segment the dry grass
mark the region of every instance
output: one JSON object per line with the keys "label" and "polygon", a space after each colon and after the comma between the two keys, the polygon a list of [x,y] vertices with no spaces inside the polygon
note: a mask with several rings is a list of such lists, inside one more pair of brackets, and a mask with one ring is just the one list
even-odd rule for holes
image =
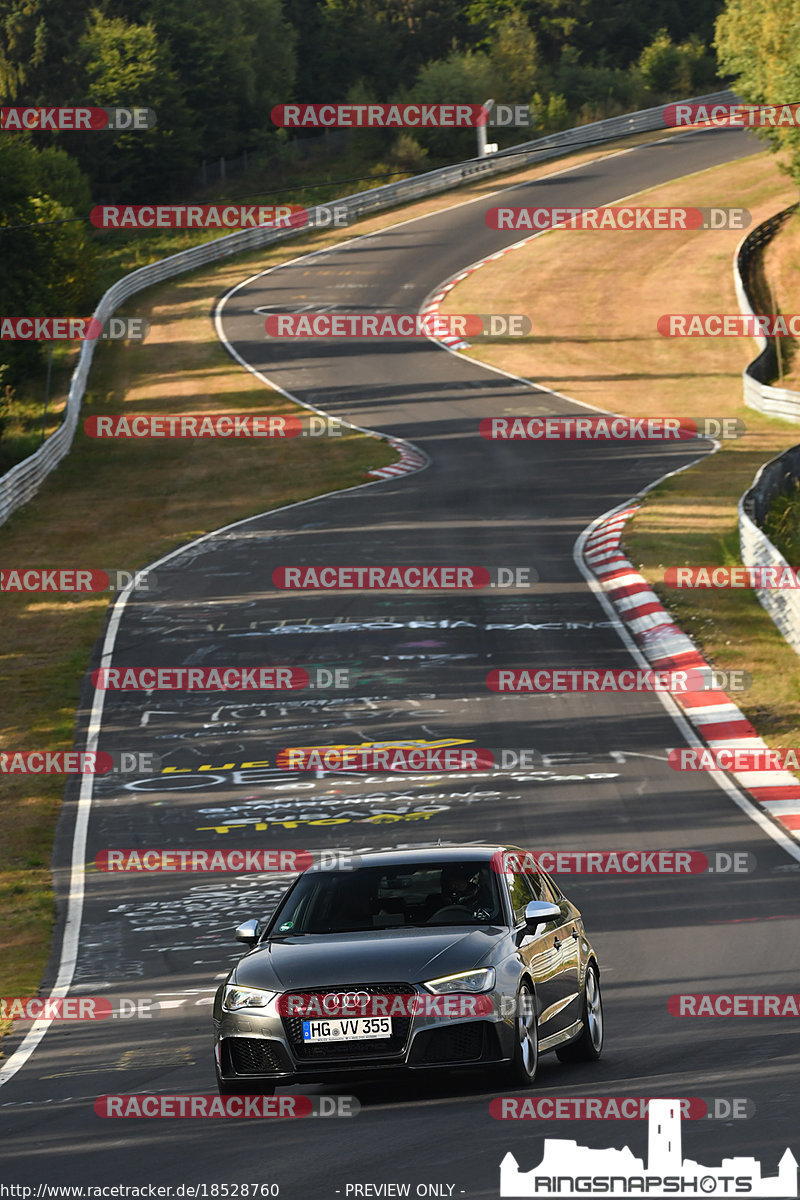
{"label": "dry grass", "polygon": [[[628,553],[681,625],[697,641],[710,661],[721,667],[743,667],[753,675],[753,688],[743,695],[741,706],[770,745],[800,745],[800,694],[798,660],[750,592],[731,591],[676,592],[660,585],[665,565],[739,562],[736,503],[763,462],[797,441],[797,429],[743,407],[740,374],[756,350],[751,339],[667,339],[657,333],[656,321],[664,312],[737,312],[731,264],[741,232],[613,232],[572,230],[548,233],[472,274],[449,294],[443,309],[452,312],[526,312],[534,324],[529,338],[473,347],[467,354],[594,405],[627,415],[740,417],[748,434],[652,492],[625,534]],[[715,168],[636,196],[635,204],[737,205],[750,209],[755,224],[793,201],[795,190],[768,153],[736,163]],[[775,257],[792,237],[788,263],[774,272],[781,311],[796,311],[799,234],[796,224],[772,247]]]}

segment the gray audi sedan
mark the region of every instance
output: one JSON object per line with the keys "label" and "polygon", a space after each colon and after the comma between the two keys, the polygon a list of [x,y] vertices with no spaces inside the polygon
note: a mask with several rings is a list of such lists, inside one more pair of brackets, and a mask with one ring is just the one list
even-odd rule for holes
{"label": "gray audi sedan", "polygon": [[425,848],[362,855],[353,869],[308,869],[294,880],[267,923],[251,920],[237,928],[236,937],[251,947],[216,993],[214,1011],[216,1072],[220,1094],[273,1092],[277,1085],[340,1080],[373,1072],[485,1067],[504,1075],[506,1083],[519,1087],[534,1083],[540,1053],[554,1050],[561,1061],[598,1060],[603,1047],[603,1017],[597,957],[585,933],[581,914],[528,852],[514,846]]}

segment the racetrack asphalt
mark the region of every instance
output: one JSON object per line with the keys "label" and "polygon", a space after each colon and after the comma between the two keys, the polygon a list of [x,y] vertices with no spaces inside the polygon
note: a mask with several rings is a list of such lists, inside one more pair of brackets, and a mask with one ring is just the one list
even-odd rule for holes
{"label": "racetrack asphalt", "polygon": [[[796,988],[799,862],[766,835],[704,773],[678,775],[665,760],[683,736],[658,698],[649,694],[509,696],[488,691],[485,674],[494,667],[630,667],[630,654],[572,558],[577,536],[597,516],[710,450],[709,442],[596,444],[485,441],[477,425],[487,415],[583,413],[577,404],[422,342],[266,341],[263,311],[330,310],[416,312],[441,281],[522,235],[487,229],[483,211],[498,203],[594,207],[762,148],[742,132],[713,130],[641,147],[486,197],[398,225],[252,278],[224,300],[219,323],[236,354],[300,401],[391,437],[409,439],[431,458],[425,470],[254,518],[193,544],[158,568],[155,592],[134,595],[120,615],[113,666],[317,665],[350,670],[351,688],[293,695],[107,692],[99,748],[152,751],[177,770],[173,778],[97,779],[84,861],[108,847],[345,848],[494,841],[553,850],[683,849],[750,853],[756,869],[741,875],[558,877],[582,910],[602,968],[607,1044],[600,1063],[566,1066],[547,1056],[532,1096],[693,1096],[750,1099],[756,1110],[748,1120],[683,1122],[684,1153],[710,1166],[732,1154],[755,1155],[770,1175],[795,1136],[798,1094],[796,1019],[678,1019],[667,1013],[668,996],[681,992],[791,992]],[[349,1184],[453,1184],[453,1196],[497,1196],[500,1160],[510,1149],[525,1170],[539,1161],[543,1136],[646,1154],[646,1122],[496,1121],[488,1108],[504,1088],[477,1073],[306,1089],[357,1095],[363,1107],[357,1118],[258,1126],[252,1121],[100,1119],[92,1105],[104,1093],[214,1093],[210,1013],[212,990],[240,953],[231,931],[240,920],[268,912],[284,883],[278,876],[111,875],[89,868],[74,980],[75,994],[156,1000],[152,1018],[52,1025],[30,1058],[0,1091],[2,1182],[68,1184],[278,1183],[281,1197],[344,1197]],[[453,738],[478,747],[536,749],[536,769],[460,777],[298,776],[274,768],[275,753],[283,746]],[[533,567],[535,585],[453,593],[288,593],[275,588],[271,573],[281,565],[392,564]],[[63,917],[78,794],[69,787],[56,845],[57,881]],[[93,693],[87,679],[80,718],[87,730]],[[5,1041],[7,1059],[21,1040],[23,1028]],[[620,240],[620,286],[625,287],[624,233]],[[59,940],[48,973],[55,978]]]}

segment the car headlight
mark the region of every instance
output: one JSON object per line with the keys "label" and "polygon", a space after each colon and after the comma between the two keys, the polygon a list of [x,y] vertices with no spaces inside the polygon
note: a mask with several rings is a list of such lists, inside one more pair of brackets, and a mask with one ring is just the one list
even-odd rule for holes
{"label": "car headlight", "polygon": [[479,993],[491,990],[495,984],[495,968],[483,968],[451,975],[424,982],[424,986],[436,994],[456,992]]}
{"label": "car headlight", "polygon": [[225,985],[222,1001],[222,1010],[230,1012],[234,1012],[252,1008],[264,1008],[274,999],[277,993],[236,985]]}

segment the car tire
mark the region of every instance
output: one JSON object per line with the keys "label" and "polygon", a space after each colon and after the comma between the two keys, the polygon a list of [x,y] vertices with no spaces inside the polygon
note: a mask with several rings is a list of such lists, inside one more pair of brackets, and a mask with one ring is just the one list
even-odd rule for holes
{"label": "car tire", "polygon": [[582,1013],[583,1027],[578,1039],[556,1050],[557,1058],[562,1062],[595,1061],[599,1059],[602,1053],[604,1036],[604,1026],[602,1002],[598,971],[591,963],[587,970],[584,988]]}
{"label": "car tire", "polygon": [[524,981],[517,994],[514,1028],[514,1049],[513,1056],[504,1073],[509,1084],[526,1087],[533,1085],[537,1072],[539,1055],[538,1046],[538,1024],[534,993],[530,984]]}
{"label": "car tire", "polygon": [[217,1077],[217,1087],[220,1096],[241,1095],[264,1095],[269,1096],[275,1094],[275,1085],[260,1083],[251,1085],[243,1081],[224,1081]]}

